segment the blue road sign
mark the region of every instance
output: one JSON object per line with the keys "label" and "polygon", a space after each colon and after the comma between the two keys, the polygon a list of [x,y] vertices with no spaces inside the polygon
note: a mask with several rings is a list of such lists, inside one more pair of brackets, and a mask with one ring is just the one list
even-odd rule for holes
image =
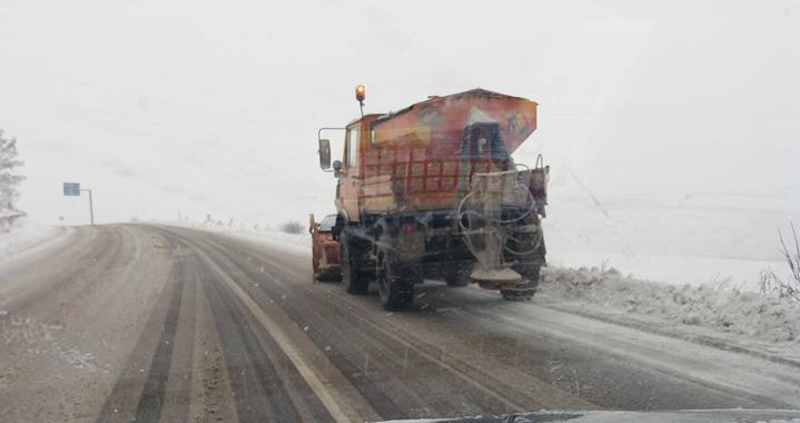
{"label": "blue road sign", "polygon": [[78,183],[74,183],[66,182],[63,184],[63,188],[64,196],[80,196],[80,184]]}

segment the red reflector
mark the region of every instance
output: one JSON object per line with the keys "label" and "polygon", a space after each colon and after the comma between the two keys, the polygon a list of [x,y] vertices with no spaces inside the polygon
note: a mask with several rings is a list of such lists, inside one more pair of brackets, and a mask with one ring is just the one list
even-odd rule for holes
{"label": "red reflector", "polygon": [[401,230],[406,233],[410,233],[415,231],[416,229],[416,225],[412,223],[405,223],[401,225]]}

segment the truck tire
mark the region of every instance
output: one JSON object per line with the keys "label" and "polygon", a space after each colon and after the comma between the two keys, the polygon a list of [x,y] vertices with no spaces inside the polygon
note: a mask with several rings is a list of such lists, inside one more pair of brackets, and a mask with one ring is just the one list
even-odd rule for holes
{"label": "truck tire", "polygon": [[528,301],[532,299],[536,292],[536,286],[539,282],[532,282],[522,281],[524,282],[512,287],[499,289],[504,300],[509,301]]}
{"label": "truck tire", "polygon": [[473,267],[473,263],[470,261],[458,261],[451,264],[449,264],[445,271],[444,278],[448,286],[453,287],[463,287],[468,285],[471,281],[470,277]]}
{"label": "truck tire", "polygon": [[350,234],[345,230],[339,237],[339,246],[341,274],[342,281],[345,285],[347,292],[354,295],[362,295],[368,293],[369,279],[364,277],[364,255],[357,243],[353,241]]}
{"label": "truck tire", "polygon": [[546,261],[546,250],[543,237],[538,239],[527,239],[525,244],[516,246],[515,247],[523,251],[534,247],[534,251],[524,255],[515,257],[519,261],[512,268],[519,273],[523,278],[527,280],[530,286],[534,288],[538,286],[541,267],[545,265]]}
{"label": "truck tire", "polygon": [[530,284],[534,287],[538,286],[542,264],[520,264],[513,266],[513,270],[517,271],[524,279],[528,280]]}
{"label": "truck tire", "polygon": [[376,277],[378,284],[380,299],[385,310],[392,311],[405,310],[412,305],[414,298],[414,285],[422,281],[423,275],[422,266],[417,263],[401,263],[391,258],[391,255],[384,250],[378,253],[378,260],[376,268]]}

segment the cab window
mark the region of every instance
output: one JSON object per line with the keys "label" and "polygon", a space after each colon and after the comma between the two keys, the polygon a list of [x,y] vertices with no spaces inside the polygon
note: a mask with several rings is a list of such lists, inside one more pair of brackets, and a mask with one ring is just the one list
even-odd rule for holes
{"label": "cab window", "polygon": [[322,231],[331,231],[335,225],[337,216],[335,215],[328,215],[320,222],[319,226],[319,230]]}
{"label": "cab window", "polygon": [[357,157],[359,134],[359,130],[358,126],[354,126],[349,129],[347,133],[347,148],[346,167],[349,168],[356,166],[357,162]]}

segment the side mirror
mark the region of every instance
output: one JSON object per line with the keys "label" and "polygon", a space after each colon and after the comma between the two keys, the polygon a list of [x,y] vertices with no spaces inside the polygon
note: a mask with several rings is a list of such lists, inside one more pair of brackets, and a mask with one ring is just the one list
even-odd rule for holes
{"label": "side mirror", "polygon": [[319,153],[320,167],[324,170],[328,170],[331,166],[331,158],[330,139],[319,139],[319,146],[318,155]]}
{"label": "side mirror", "polygon": [[341,173],[342,166],[342,162],[339,160],[335,160],[333,163],[333,169],[336,176],[339,176]]}

